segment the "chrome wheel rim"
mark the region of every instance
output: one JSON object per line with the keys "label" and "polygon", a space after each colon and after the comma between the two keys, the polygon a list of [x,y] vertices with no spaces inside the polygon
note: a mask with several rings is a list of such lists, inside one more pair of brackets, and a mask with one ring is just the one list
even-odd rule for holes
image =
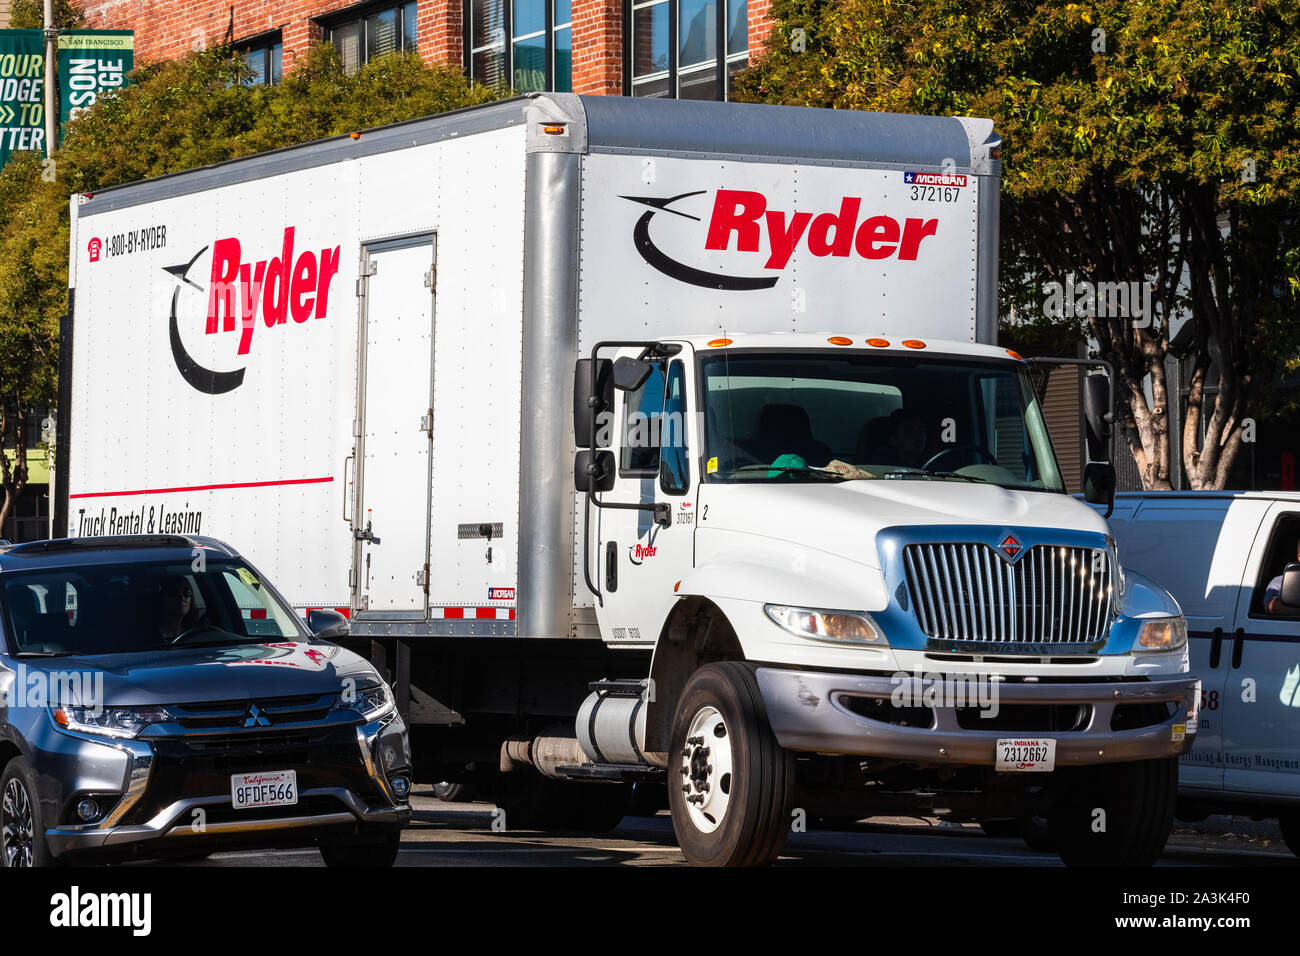
{"label": "chrome wheel rim", "polygon": [[31,867],[33,863],[33,843],[34,825],[32,808],[27,790],[20,780],[16,778],[10,780],[5,790],[0,808],[0,854],[6,867]]}
{"label": "chrome wheel rim", "polygon": [[716,708],[707,706],[700,709],[691,721],[683,748],[679,755],[681,788],[688,818],[699,832],[711,833],[723,823],[729,805],[733,781],[733,759],[729,730],[725,721]]}

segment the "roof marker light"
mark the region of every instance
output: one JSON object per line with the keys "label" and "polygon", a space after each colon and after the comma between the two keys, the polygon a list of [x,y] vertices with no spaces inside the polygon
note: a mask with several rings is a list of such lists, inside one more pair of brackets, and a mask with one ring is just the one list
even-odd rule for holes
{"label": "roof marker light", "polygon": [[549,124],[542,127],[543,132],[549,135],[563,135],[565,127],[561,124]]}
{"label": "roof marker light", "polygon": [[718,338],[708,342],[708,347],[721,347],[729,345],[733,343],[733,340],[729,338]]}
{"label": "roof marker light", "polygon": [[853,340],[850,338],[842,336],[832,336],[826,340],[831,344],[839,346],[847,346],[853,344]]}
{"label": "roof marker light", "polygon": [[909,339],[901,341],[905,347],[913,349],[925,349],[927,344],[920,340]]}
{"label": "roof marker light", "polygon": [[1023,356],[1015,350],[1008,349],[1005,350],[1008,355],[1014,359],[1018,360],[1023,361]]}
{"label": "roof marker light", "polygon": [[882,338],[872,338],[865,340],[867,345],[879,348],[887,348],[891,344],[889,340]]}

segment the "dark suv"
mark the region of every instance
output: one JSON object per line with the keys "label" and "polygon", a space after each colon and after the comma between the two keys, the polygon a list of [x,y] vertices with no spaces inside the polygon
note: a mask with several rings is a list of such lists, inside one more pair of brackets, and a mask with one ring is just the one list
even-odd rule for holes
{"label": "dark suv", "polygon": [[333,611],[311,611],[307,628],[275,589],[228,545],[207,537],[149,535],[55,540],[0,548],[0,866],[25,866],[62,861],[201,856],[219,850],[317,845],[327,865],[392,865],[409,816],[410,763],[407,733],[388,686],[366,660],[326,640],[346,634],[347,619]]}

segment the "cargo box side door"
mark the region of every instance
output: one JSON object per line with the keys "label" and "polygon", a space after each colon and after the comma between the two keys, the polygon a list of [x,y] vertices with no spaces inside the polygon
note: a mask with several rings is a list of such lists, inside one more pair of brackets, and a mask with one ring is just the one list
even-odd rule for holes
{"label": "cargo box side door", "polygon": [[432,393],[436,242],[432,233],[363,245],[358,287],[360,320],[355,499],[352,521],[354,548],[352,579],[354,609],[359,614],[424,618],[427,611],[431,493]]}

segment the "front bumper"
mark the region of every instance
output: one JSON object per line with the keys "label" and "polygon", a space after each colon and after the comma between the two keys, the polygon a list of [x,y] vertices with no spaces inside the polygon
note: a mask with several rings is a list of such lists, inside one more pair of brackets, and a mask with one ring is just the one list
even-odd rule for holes
{"label": "front bumper", "polygon": [[[400,829],[409,823],[411,811],[406,798],[393,793],[390,777],[410,774],[405,724],[395,713],[369,723],[331,728],[328,744],[310,752],[305,764],[286,759],[283,768],[297,770],[301,788],[296,805],[255,810],[233,810],[228,785],[230,772],[248,769],[240,764],[254,751],[246,748],[233,758],[213,750],[200,757],[176,755],[183,742],[172,740],[114,740],[62,733],[49,742],[77,754],[44,751],[37,760],[38,772],[62,796],[54,806],[76,800],[78,793],[104,793],[105,768],[117,761],[126,770],[109,795],[122,794],[103,819],[91,824],[50,826],[44,833],[52,855],[143,855],[206,852],[227,848],[259,848],[309,844],[323,838],[345,840],[381,829]],[[89,752],[101,755],[94,765],[85,760]],[[329,755],[323,766],[318,754]]]}
{"label": "front bumper", "polygon": [[[759,666],[757,677],[771,727],[781,746],[794,751],[887,758],[929,764],[993,766],[997,739],[1038,736],[1056,739],[1056,766],[1078,766],[1179,756],[1192,746],[1196,729],[1195,709],[1199,682],[1194,678],[1092,683],[985,683],[964,698],[966,702],[996,699],[998,707],[1088,707],[1086,721],[1077,729],[971,729],[970,709],[941,696],[932,707],[931,726],[912,726],[868,717],[850,708],[858,701],[882,702],[877,709],[885,714],[898,699],[923,700],[923,689],[914,677],[813,672]],[[1112,729],[1117,707],[1173,704],[1171,716],[1134,729]]]}

